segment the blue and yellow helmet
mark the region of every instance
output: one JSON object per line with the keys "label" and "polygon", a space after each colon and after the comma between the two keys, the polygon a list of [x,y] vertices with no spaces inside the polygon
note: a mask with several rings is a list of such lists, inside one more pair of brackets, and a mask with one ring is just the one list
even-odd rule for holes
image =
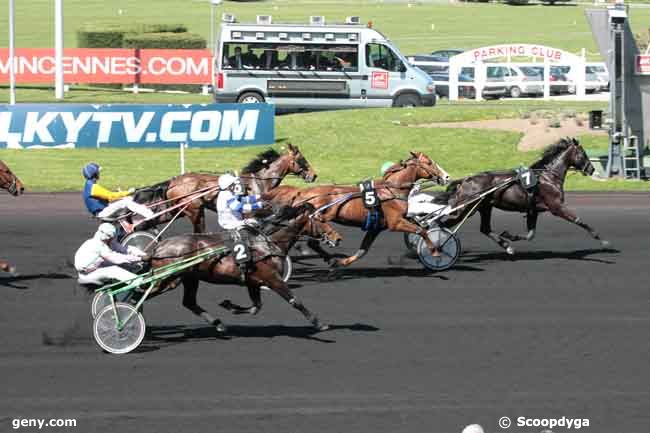
{"label": "blue and yellow helmet", "polygon": [[97,178],[100,172],[101,168],[98,164],[92,162],[85,165],[82,170],[83,177],[89,180],[92,179]]}

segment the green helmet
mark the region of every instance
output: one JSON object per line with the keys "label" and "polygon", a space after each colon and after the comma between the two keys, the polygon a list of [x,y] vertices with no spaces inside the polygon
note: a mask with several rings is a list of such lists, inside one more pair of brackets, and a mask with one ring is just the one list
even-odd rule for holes
{"label": "green helmet", "polygon": [[385,175],[386,171],[392,166],[396,164],[395,163],[390,161],[387,161],[383,163],[380,169],[380,172],[382,176]]}

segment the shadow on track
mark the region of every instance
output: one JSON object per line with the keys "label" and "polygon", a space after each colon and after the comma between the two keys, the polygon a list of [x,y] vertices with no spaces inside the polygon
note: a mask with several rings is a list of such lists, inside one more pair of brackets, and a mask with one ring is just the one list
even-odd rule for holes
{"label": "shadow on track", "polygon": [[510,261],[514,262],[521,261],[537,261],[554,259],[578,260],[606,264],[616,264],[615,261],[591,257],[596,254],[608,253],[611,254],[620,254],[619,250],[606,248],[608,249],[587,249],[572,251],[561,252],[555,251],[539,251],[517,252],[512,256],[504,252],[478,253],[467,252],[462,255],[461,259],[461,263],[478,263],[494,261]]}
{"label": "shadow on track", "polygon": [[287,337],[312,340],[323,343],[335,343],[335,340],[319,337],[329,332],[339,330],[346,330],[356,332],[375,332],[380,329],[371,325],[357,323],[350,325],[331,325],[328,331],[320,332],[309,326],[285,326],[281,325],[251,326],[229,325],[226,335],[219,334],[213,326],[203,326],[199,327],[183,325],[167,326],[148,326],[145,341],[151,344],[173,345],[187,342],[211,339],[226,340],[232,340],[238,338],[266,338]]}
{"label": "shadow on track", "polygon": [[60,273],[40,273],[42,274],[22,275],[11,275],[4,277],[0,277],[0,286],[4,286],[22,290],[28,289],[27,286],[12,284],[18,282],[35,280],[42,279],[69,279],[74,278],[68,274]]}

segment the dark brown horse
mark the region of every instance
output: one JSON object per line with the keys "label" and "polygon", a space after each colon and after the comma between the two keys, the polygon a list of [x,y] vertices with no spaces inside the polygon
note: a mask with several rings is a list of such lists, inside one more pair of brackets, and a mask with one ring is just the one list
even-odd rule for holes
{"label": "dark brown horse", "polygon": [[[236,314],[257,314],[262,306],[260,288],[265,287],[271,289],[302,313],[313,326],[320,330],[326,329],[327,325],[322,325],[316,316],[299,301],[282,279],[283,257],[296,239],[302,235],[337,243],[342,238],[330,225],[311,215],[315,209],[310,205],[306,204],[296,208],[286,207],[280,219],[286,219],[286,224],[270,236],[271,243],[254,241],[251,248],[254,263],[250,265],[244,279],[252,303],[251,307],[242,307],[225,300],[221,306]],[[153,295],[156,295],[175,288],[182,282],[184,290],[183,305],[195,314],[201,317],[222,332],[226,330],[220,320],[216,319],[197,304],[197,292],[200,281],[216,284],[242,284],[241,270],[231,254],[208,260],[195,267],[160,284]],[[152,267],[157,268],[183,258],[190,257],[208,248],[213,248],[225,245],[224,235],[229,233],[222,232],[214,234],[191,234],[172,237],[164,240],[156,246],[152,254]]]}
{"label": "dark brown horse", "polygon": [[[3,161],[0,161],[0,188],[7,191],[14,196],[20,196],[24,191],[24,187],[22,182],[18,178]],[[13,273],[15,272],[15,268],[8,263],[0,259],[0,270]]]}
{"label": "dark brown horse", "polygon": [[[381,203],[380,221],[368,228],[358,251],[352,256],[334,261],[332,266],[348,266],[365,255],[378,235],[384,230],[412,233],[424,235],[427,231],[405,218],[408,206],[407,200],[408,194],[414,183],[420,179],[433,179],[440,184],[446,184],[450,177],[437,163],[421,152],[411,152],[410,158],[389,168],[383,179],[375,180],[375,187]],[[347,226],[362,227],[367,224],[370,212],[364,205],[358,186],[325,185],[303,189],[283,185],[263,195],[263,199],[286,205],[297,205],[307,202],[314,205],[325,221],[333,221]],[[310,243],[311,247],[323,255],[324,253],[316,244]],[[433,252],[434,246],[425,235],[425,239]]]}
{"label": "dark brown horse", "polygon": [[[566,138],[546,148],[541,158],[530,167],[531,172],[538,178],[538,185],[528,193],[518,180],[487,195],[476,207],[481,217],[481,232],[497,243],[509,254],[515,254],[511,242],[523,240],[532,240],[535,235],[538,213],[549,211],[554,215],[575,224],[584,229],[594,238],[601,241],[602,246],[609,246],[594,229],[584,222],[571,210],[565,206],[563,185],[570,168],[574,168],[586,175],[593,175],[594,169],[585,151],[576,139]],[[477,197],[479,194],[518,176],[515,170],[486,172],[460,179],[451,183],[447,189],[450,204],[454,206]],[[512,234],[505,230],[500,236],[491,230],[491,217],[493,208],[509,211],[526,213],[528,233],[526,235]],[[456,216],[445,221],[445,225],[452,226],[473,211],[473,206],[468,206]]]}
{"label": "dark brown horse", "polygon": [[[195,233],[205,233],[205,207],[216,212],[214,201],[218,194],[218,175],[206,173],[197,173],[191,172],[173,178],[165,182],[149,187],[138,190],[134,197],[135,201],[145,204],[162,201],[167,203],[158,207],[154,207],[154,211],[159,212],[177,203],[187,201],[189,204],[183,213],[191,222]],[[240,177],[249,190],[255,194],[260,194],[278,186],[287,175],[292,174],[302,177],[306,182],[313,182],[317,176],[315,172],[298,147],[288,144],[288,151],[280,155],[275,150],[270,149],[260,154],[243,168]],[[168,212],[153,220],[142,224],[140,229],[144,229],[159,225],[169,221],[181,208]]]}

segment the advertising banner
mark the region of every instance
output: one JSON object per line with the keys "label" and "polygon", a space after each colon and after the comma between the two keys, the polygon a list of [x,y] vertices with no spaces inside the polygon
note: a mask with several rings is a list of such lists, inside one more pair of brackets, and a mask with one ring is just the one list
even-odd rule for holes
{"label": "advertising banner", "polygon": [[[101,84],[110,83],[133,84],[211,84],[212,58],[209,50],[191,49],[93,49],[76,48],[64,50],[63,65],[65,84],[78,83]],[[17,49],[14,61],[17,84],[54,83],[55,63],[54,50],[47,48]],[[0,47],[0,83],[9,83],[9,49]]]}
{"label": "advertising banner", "polygon": [[191,147],[217,147],[274,144],[274,106],[267,104],[217,104],[195,105],[83,105],[61,104],[20,104],[12,106],[0,104],[0,148],[18,149],[43,148],[157,148],[178,147],[181,142]]}

